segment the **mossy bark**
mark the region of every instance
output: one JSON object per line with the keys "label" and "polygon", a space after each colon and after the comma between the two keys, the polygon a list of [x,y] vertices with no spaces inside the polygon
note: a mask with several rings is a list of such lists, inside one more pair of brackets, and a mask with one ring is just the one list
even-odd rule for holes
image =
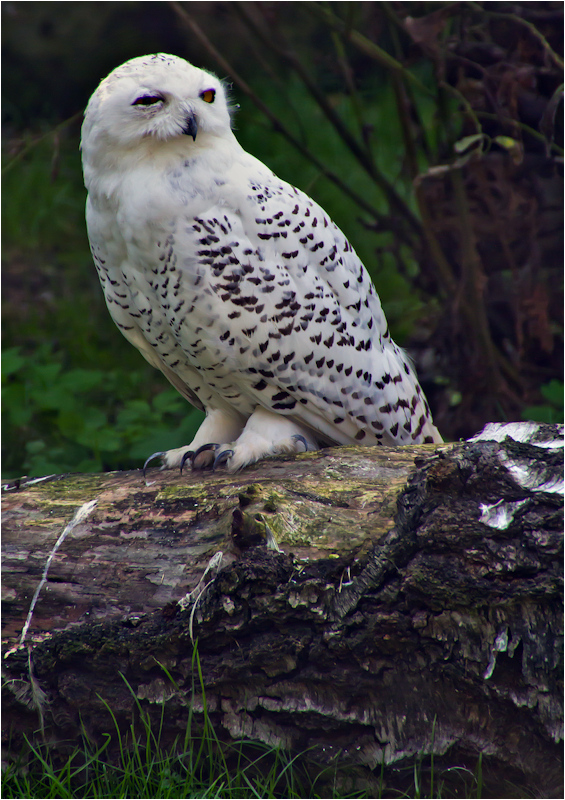
{"label": "mossy bark", "polygon": [[[47,694],[40,710],[45,736],[52,741],[75,741],[82,729],[96,743],[113,727],[105,702],[124,731],[140,706],[159,722],[164,704],[163,745],[181,736],[191,710],[194,726],[203,718],[204,691],[207,712],[221,740],[244,738],[309,751],[314,761],[351,763],[369,776],[432,752],[447,764],[474,764],[482,751],[485,771],[501,786],[506,779],[561,797],[562,641],[562,503],[549,476],[559,475],[562,463],[559,451],[511,442],[482,442],[400,448],[343,448],[261,463],[233,477],[221,472],[206,475],[151,472],[148,486],[138,472],[66,477],[25,486],[7,496],[4,503],[4,614],[6,686],[3,725],[13,747],[38,728],[38,703],[27,690],[31,678]],[[53,557],[23,646],[17,640],[50,551],[77,506],[93,499],[98,503],[88,518],[70,532]],[[197,639],[202,683],[195,673],[194,643]]]}

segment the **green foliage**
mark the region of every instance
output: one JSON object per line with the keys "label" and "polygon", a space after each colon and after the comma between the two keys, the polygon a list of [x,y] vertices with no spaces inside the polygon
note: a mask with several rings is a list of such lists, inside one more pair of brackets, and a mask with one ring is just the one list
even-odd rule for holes
{"label": "green foliage", "polygon": [[2,383],[3,477],[36,476],[55,473],[138,468],[151,453],[190,443],[203,415],[190,406],[154,368],[150,367],[121,335],[108,314],[89,251],[84,222],[84,190],[76,138],[63,139],[55,150],[53,141],[45,137],[29,147],[21,161],[4,175],[3,190],[10,201],[2,204],[4,244],[4,281]]}
{"label": "green foliage", "polygon": [[8,163],[4,166],[3,189],[10,201],[2,203],[2,223],[4,248],[23,246],[29,250],[40,249],[45,252],[52,247],[63,247],[68,258],[78,245],[88,248],[84,227],[84,202],[85,194],[79,169],[68,156],[68,141],[64,143],[65,150],[61,152],[58,138],[48,134],[34,138],[28,135],[18,143],[21,161],[15,160],[13,164],[7,155],[3,160]]}
{"label": "green foliage", "polygon": [[25,358],[18,347],[4,351],[2,362],[3,400],[3,429],[9,441],[4,467],[7,478],[23,473],[36,477],[57,472],[78,471],[86,472],[137,467],[153,452],[191,441],[203,415],[191,408],[175,390],[168,388],[149,400],[138,397],[144,373],[139,371],[85,369],[77,367],[65,370],[50,346],[45,343],[32,356]]}
{"label": "green foliage", "polygon": [[546,423],[558,423],[563,422],[564,416],[564,382],[554,379],[540,387],[540,392],[547,402],[539,405],[526,407],[522,412],[522,419]]}

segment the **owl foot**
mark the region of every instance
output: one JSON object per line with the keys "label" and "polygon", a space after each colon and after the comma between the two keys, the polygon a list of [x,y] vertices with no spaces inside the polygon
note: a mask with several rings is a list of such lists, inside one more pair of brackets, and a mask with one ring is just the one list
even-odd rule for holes
{"label": "owl foot", "polygon": [[[226,424],[225,418],[220,418],[218,411],[209,414],[192,443],[186,446],[172,450],[153,453],[146,461],[143,468],[144,478],[148,467],[153,460],[159,458],[161,462],[161,469],[180,467],[181,473],[188,461],[193,470],[214,469],[225,466],[229,473],[233,473],[263,458],[284,453],[300,453],[318,449],[318,445],[310,433],[292,420],[262,408],[257,408],[248,419],[244,427],[240,424]],[[211,433],[215,435],[219,434],[217,442],[207,440],[204,436]],[[223,441],[223,434],[228,434]],[[233,439],[228,438],[231,432]],[[211,422],[215,423],[213,428]]]}
{"label": "owl foot", "polygon": [[190,466],[194,469],[210,469],[214,470],[219,464],[223,464],[234,450],[223,450],[220,454],[216,455],[221,445],[211,442],[207,444],[204,444],[196,450],[187,450],[180,463],[180,470],[182,475],[182,470],[187,461],[190,461]]}
{"label": "owl foot", "polygon": [[252,430],[246,430],[235,443],[223,445],[215,460],[215,464],[225,463],[228,472],[234,473],[249,465],[266,457],[281,454],[296,454],[318,449],[316,443],[309,437],[300,433],[293,433],[277,440],[269,436],[263,436]]}
{"label": "owl foot", "polygon": [[[230,443],[205,445],[195,453],[187,452],[182,463],[191,459],[192,469],[203,469],[211,467],[212,470],[225,465],[229,473],[234,473],[251,464],[265,457],[285,453],[301,453],[318,449],[316,444],[311,438],[299,433],[292,434],[284,439],[275,441],[263,437],[252,431],[245,431],[236,442]],[[198,461],[196,457],[204,455],[205,450],[207,457]]]}
{"label": "owl foot", "polygon": [[[191,458],[196,458],[200,452],[209,447],[213,447],[216,445],[205,445],[196,450],[192,449],[192,445],[165,451],[159,451],[152,454],[145,462],[143,468],[143,475],[146,479],[146,471],[151,461],[158,458],[161,459],[160,470],[172,469],[180,465],[181,472],[186,461]],[[204,468],[208,465],[206,464],[197,468]]]}
{"label": "owl foot", "polygon": [[226,464],[229,459],[234,454],[233,445],[222,445],[215,443],[210,443],[202,446],[196,451],[188,450],[183,457],[180,466],[181,475],[186,462],[190,461],[192,470],[199,470],[210,469],[213,471],[219,466]]}
{"label": "owl foot", "polygon": [[234,413],[214,409],[208,411],[205,419],[198,430],[192,442],[182,447],[153,453],[145,462],[142,470],[145,479],[148,466],[155,459],[161,459],[160,470],[172,469],[180,466],[181,470],[189,459],[193,469],[204,469],[213,467],[215,455],[213,451],[219,446],[212,442],[234,440],[241,434],[245,425],[245,419]]}
{"label": "owl foot", "polygon": [[228,471],[232,473],[238,471],[244,467],[267,456],[283,453],[300,453],[317,449],[317,445],[309,438],[299,433],[292,434],[286,439],[275,442],[258,437],[256,432],[246,431],[236,442],[223,444],[209,443],[202,446],[195,451],[189,450],[184,453],[180,466],[181,473],[186,462],[190,461],[193,470],[215,469],[225,465]]}

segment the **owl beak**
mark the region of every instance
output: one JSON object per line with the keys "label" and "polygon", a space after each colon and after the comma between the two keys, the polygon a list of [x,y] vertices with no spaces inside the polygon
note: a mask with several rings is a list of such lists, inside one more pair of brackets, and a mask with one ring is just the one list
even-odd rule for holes
{"label": "owl beak", "polygon": [[187,115],[185,124],[182,129],[182,133],[191,136],[195,141],[198,130],[196,119],[194,113],[191,112]]}

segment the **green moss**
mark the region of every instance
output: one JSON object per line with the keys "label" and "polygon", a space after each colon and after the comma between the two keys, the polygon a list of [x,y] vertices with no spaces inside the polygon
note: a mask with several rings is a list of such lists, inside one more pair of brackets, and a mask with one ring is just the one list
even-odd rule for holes
{"label": "green moss", "polygon": [[196,485],[192,484],[189,486],[179,484],[164,486],[160,488],[154,502],[161,502],[170,503],[180,501],[193,501],[195,506],[203,504],[209,496],[209,490],[205,484]]}

